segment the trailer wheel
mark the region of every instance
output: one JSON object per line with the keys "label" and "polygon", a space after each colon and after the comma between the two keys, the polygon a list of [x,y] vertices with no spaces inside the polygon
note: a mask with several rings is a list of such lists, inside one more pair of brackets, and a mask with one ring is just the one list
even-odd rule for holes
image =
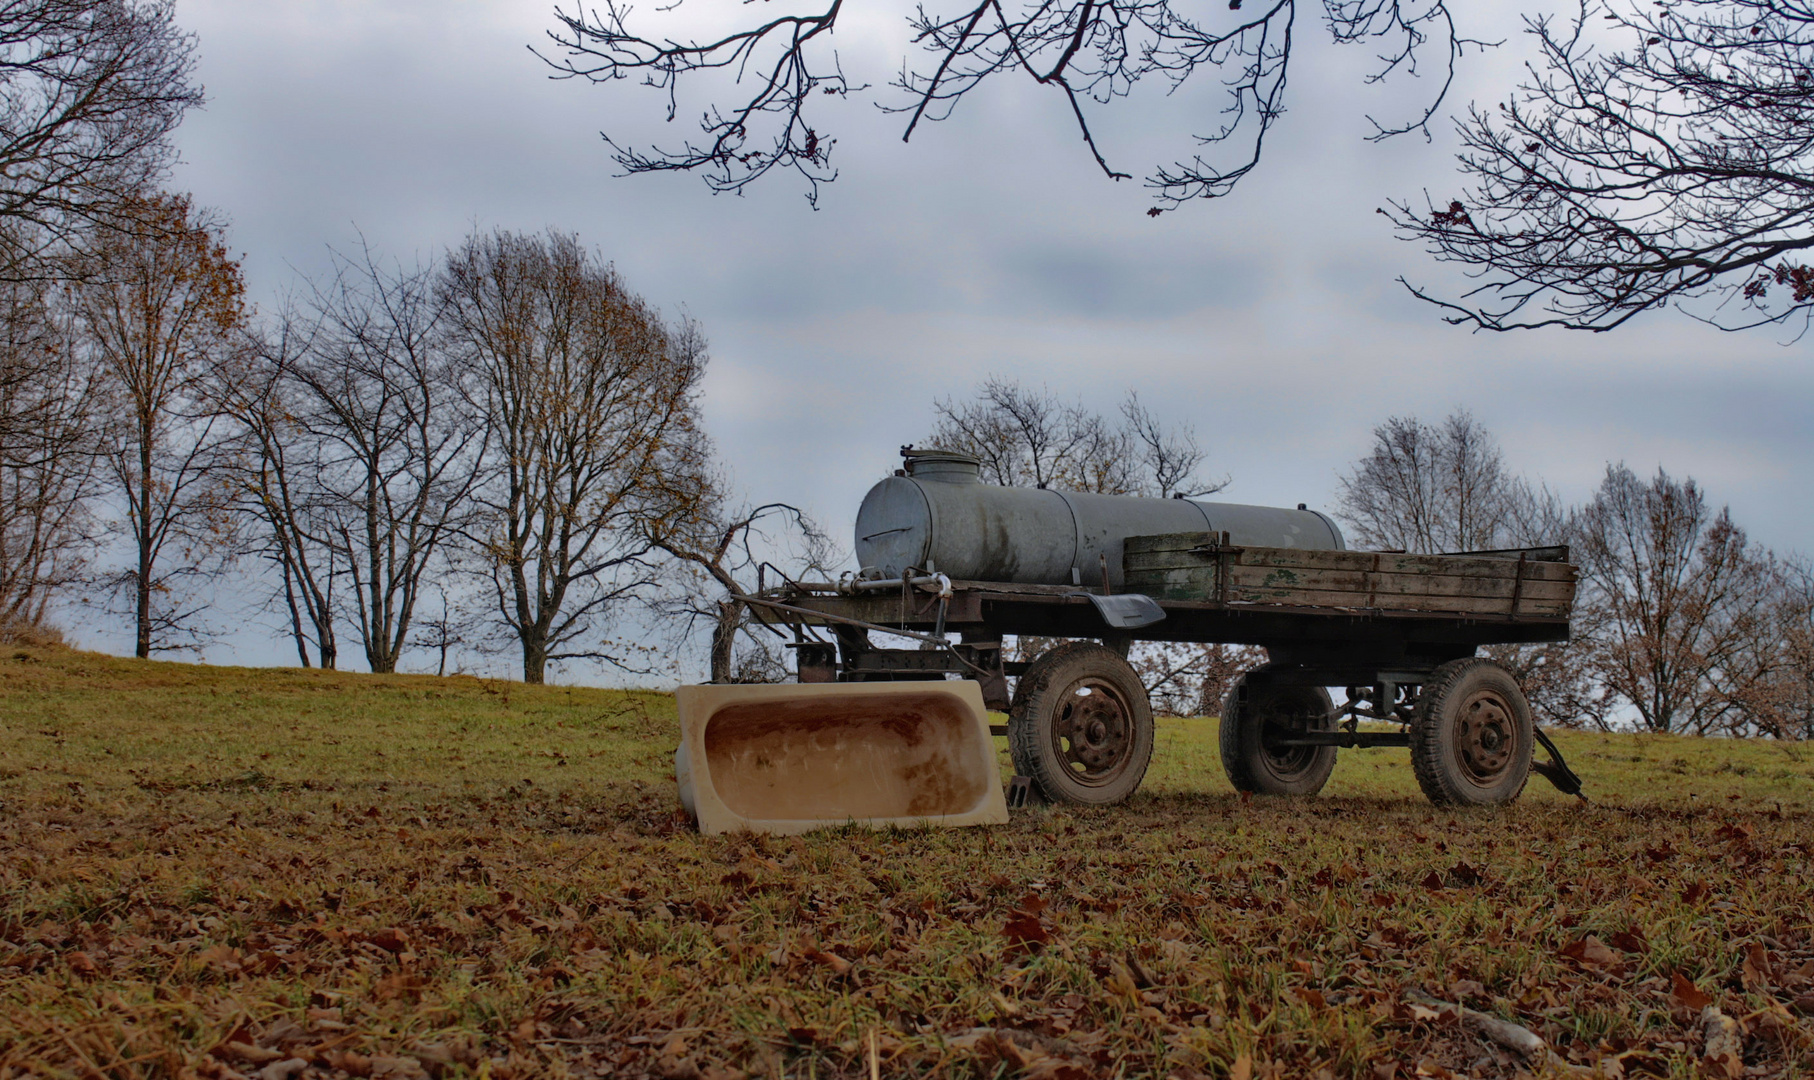
{"label": "trailer wheel", "polygon": [[1432,803],[1443,805],[1496,805],[1516,800],[1529,776],[1535,734],[1530,707],[1516,681],[1504,668],[1486,658],[1466,658],[1439,665],[1421,689],[1409,728],[1412,768],[1423,791]]}
{"label": "trailer wheel", "polygon": [[1016,771],[1031,778],[1049,801],[1088,805],[1106,805],[1124,801],[1138,788],[1148,767],[1154,746],[1154,723],[1144,687],[1127,661],[1110,649],[1089,641],[1064,642],[1040,656],[1020,679],[1013,698],[1008,731],[1010,752]]}
{"label": "trailer wheel", "polygon": [[1297,733],[1334,730],[1333,702],[1325,687],[1267,684],[1249,685],[1245,674],[1233,684],[1224,703],[1219,728],[1219,747],[1224,770],[1231,784],[1239,791],[1270,795],[1299,796],[1315,795],[1326,783],[1336,762],[1336,747],[1277,746],[1277,740]]}

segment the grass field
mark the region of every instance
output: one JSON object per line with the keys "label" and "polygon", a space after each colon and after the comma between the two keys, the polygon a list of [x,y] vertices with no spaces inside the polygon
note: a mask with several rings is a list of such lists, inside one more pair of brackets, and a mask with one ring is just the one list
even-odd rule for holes
{"label": "grass field", "polygon": [[[700,837],[674,812],[672,699],[659,695],[450,679],[196,667],[11,647],[0,653],[0,1080],[23,1076],[305,1077],[764,1076],[1290,1077],[1814,1075],[1814,746],[1591,734],[1558,737],[1596,804],[1588,808],[1535,782],[1515,807],[1475,813],[1433,809],[1418,796],[1402,750],[1346,751],[1324,796],[1296,802],[1237,799],[1220,776],[1213,720],[1161,721],[1160,750],[1142,793],[1121,809],[1026,811],[1005,828],[877,833],[840,829],[792,839]],[[1548,1040],[1555,1058],[1522,1058],[1424,995],[1518,1023]]]}

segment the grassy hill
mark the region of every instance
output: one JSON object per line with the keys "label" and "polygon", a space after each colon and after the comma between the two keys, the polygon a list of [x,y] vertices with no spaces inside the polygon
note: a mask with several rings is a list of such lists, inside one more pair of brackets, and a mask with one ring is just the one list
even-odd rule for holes
{"label": "grassy hill", "polygon": [[744,1075],[1507,1076],[1540,1068],[1418,999],[1423,992],[1517,1022],[1548,1039],[1566,1062],[1612,1075],[1699,1075],[1706,1003],[1734,1018],[1752,1076],[1814,1072],[1814,868],[1814,746],[1571,732],[1558,738],[1596,805],[1587,808],[1536,781],[1515,807],[1474,813],[1431,808],[1418,796],[1402,750],[1345,751],[1324,797],[1300,802],[1237,799],[1220,775],[1213,720],[1161,721],[1158,758],[1141,794],[1121,809],[1029,811],[1002,829],[701,838],[674,812],[672,700],[664,695],[451,678],[197,667],[10,646],[0,652],[0,1076],[639,1076],[722,1078]]}

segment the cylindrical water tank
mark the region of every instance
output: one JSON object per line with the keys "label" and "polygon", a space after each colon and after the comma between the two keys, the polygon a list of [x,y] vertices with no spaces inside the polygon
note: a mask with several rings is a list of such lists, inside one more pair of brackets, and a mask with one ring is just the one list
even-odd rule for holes
{"label": "cylindrical water tank", "polygon": [[1128,537],[1190,532],[1229,533],[1233,545],[1339,550],[1344,547],[1340,531],[1331,520],[1319,512],[1183,499],[1161,499],[1003,486],[981,483],[979,461],[967,455],[936,451],[912,452],[905,473],[881,481],[867,494],[857,515],[855,547],[860,566],[883,577],[898,577],[909,567],[943,573],[954,579],[1052,585],[1101,585],[1105,563],[1110,587],[1121,588],[1123,543]]}

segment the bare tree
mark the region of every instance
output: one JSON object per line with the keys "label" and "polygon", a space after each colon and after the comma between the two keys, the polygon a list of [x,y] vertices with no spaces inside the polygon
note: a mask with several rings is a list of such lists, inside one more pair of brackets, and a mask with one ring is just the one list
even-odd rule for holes
{"label": "bare tree", "polygon": [[1752,720],[1750,706],[1779,663],[1770,605],[1775,579],[1772,557],[1752,544],[1724,508],[1714,514],[1694,481],[1677,481],[1661,470],[1647,483],[1622,465],[1609,466],[1602,486],[1582,513],[1578,555],[1594,625],[1588,640],[1594,675],[1608,693],[1634,710],[1642,727],[1650,731],[1705,734],[1744,730]]}
{"label": "bare tree", "polygon": [[[1206,456],[1189,425],[1167,426],[1130,391],[1113,417],[1093,410],[1081,401],[1065,403],[1044,386],[1034,391],[1015,381],[990,376],[968,400],[945,399],[935,403],[935,425],[926,445],[970,453],[980,459],[985,482],[1164,498],[1210,494],[1225,488],[1229,479],[1203,480],[1198,474]],[[1144,641],[1134,646],[1129,657],[1161,709],[1215,711],[1224,682],[1231,668],[1258,662],[1257,653]],[[1011,646],[1017,659],[1030,659],[1051,646],[1049,639],[1021,636]]]}
{"label": "bare tree", "polygon": [[1496,109],[1474,108],[1460,126],[1467,190],[1450,199],[1395,205],[1388,212],[1404,238],[1424,244],[1438,259],[1465,267],[1478,282],[1457,300],[1440,299],[1421,287],[1412,292],[1441,305],[1450,322],[1496,331],[1552,325],[1604,332],[1645,311],[1675,304],[1714,324],[1731,330],[1814,313],[1814,271],[1799,254],[1814,246],[1814,152],[1806,135],[1814,115],[1814,10],[1796,0],[1674,0],[1666,4],[1584,1],[1572,20],[1533,16],[1527,24],[1541,54],[1527,80]]}
{"label": "bare tree", "polygon": [[301,667],[312,667],[311,650],[323,669],[334,669],[338,662],[336,583],[342,571],[332,536],[317,523],[323,512],[316,476],[320,463],[320,449],[297,410],[289,375],[312,345],[315,325],[286,306],[268,325],[248,327],[244,364],[219,372],[218,398],[224,411],[239,425],[247,445],[245,455],[235,464],[232,504],[242,516],[256,523],[250,549],[276,567],[280,579],[273,600],[281,603]]}
{"label": "bare tree", "polygon": [[132,210],[142,229],[99,233],[72,292],[83,336],[108,384],[114,415],[107,427],[106,459],[125,513],[124,529],[134,549],[134,564],[117,579],[132,597],[138,657],[171,646],[171,636],[193,631],[189,622],[205,603],[182,588],[205,572],[210,560],[227,549],[226,489],[220,464],[223,418],[211,391],[213,375],[235,349],[243,317],[243,287],[238,266],[218,240],[219,225],[182,195],[149,195],[134,202]]}
{"label": "bare tree", "polygon": [[[1574,518],[1553,491],[1510,472],[1491,433],[1464,409],[1433,425],[1414,417],[1393,417],[1374,428],[1372,447],[1341,479],[1337,511],[1350,542],[1360,548],[1400,550],[1424,554],[1572,543]],[[1576,641],[1541,644],[1487,646],[1485,653],[1514,673],[1536,713],[1548,723],[1574,727],[1605,712],[1605,700],[1589,671],[1587,653]],[[1584,604],[1576,613],[1577,635],[1594,613]]]}
{"label": "bare tree", "polygon": [[93,369],[79,360],[54,290],[41,282],[0,282],[0,632],[42,627],[51,601],[85,579],[97,539],[91,505],[97,486],[97,444],[92,430],[97,408]]}
{"label": "bare tree", "polygon": [[312,297],[320,329],[285,372],[297,415],[313,451],[309,529],[325,537],[351,586],[345,591],[368,665],[375,672],[395,672],[427,575],[441,557],[443,546],[468,519],[485,432],[465,386],[470,370],[448,352],[434,269],[382,265],[365,249],[357,261],[337,256],[336,278]]}
{"label": "bare tree", "polygon": [[680,580],[677,592],[658,601],[656,611],[678,619],[688,634],[699,621],[710,625],[709,666],[711,682],[779,681],[786,667],[770,639],[780,635],[752,617],[747,605],[736,598],[757,593],[767,584],[780,584],[783,578],[830,577],[842,557],[828,536],[799,508],[783,503],[726,507],[721,496],[699,501],[699,513],[653,522],[652,542],[676,561]]}
{"label": "bare tree", "polygon": [[443,580],[435,585],[439,608],[428,608],[426,614],[419,613],[414,620],[414,645],[433,652],[436,657],[436,674],[443,676],[448,673],[449,659],[459,647],[469,644],[473,635],[481,629],[482,616],[463,603],[464,596],[451,596]]}
{"label": "bare tree", "polygon": [[1018,382],[990,376],[967,400],[945,399],[935,403],[935,425],[927,444],[972,454],[981,459],[985,481],[999,484],[1166,497],[1210,494],[1225,487],[1228,480],[1204,481],[1196,475],[1206,456],[1189,425],[1166,427],[1131,392],[1120,407],[1118,419],[1092,410],[1082,402],[1063,403],[1048,388],[1030,389]]}
{"label": "bare tree", "polygon": [[142,230],[138,194],[161,179],[175,154],[168,139],[187,109],[202,102],[201,89],[192,85],[195,40],[174,25],[172,0],[12,0],[0,5],[0,178],[0,218],[10,226],[0,232],[0,277],[36,276],[47,269],[37,258],[48,248],[82,241],[84,233]]}
{"label": "bare tree", "polygon": [[1371,451],[1340,479],[1338,511],[1353,543],[1364,548],[1402,550],[1422,554],[1490,549],[1522,543],[1558,543],[1562,537],[1531,541],[1516,536],[1525,519],[1553,506],[1553,496],[1532,491],[1529,485],[1506,469],[1501,452],[1489,432],[1465,410],[1458,410],[1435,426],[1413,417],[1392,417],[1374,429]]}
{"label": "bare tree", "polygon": [[1258,647],[1220,644],[1145,643],[1130,654],[1130,659],[1146,690],[1155,713],[1166,716],[1212,716],[1220,714],[1222,704],[1234,680],[1266,660],[1265,650]]}
{"label": "bare tree", "polygon": [[489,568],[499,618],[521,650],[525,681],[541,683],[549,663],[589,657],[628,668],[627,648],[601,642],[594,627],[617,603],[652,593],[659,556],[648,523],[689,514],[684,502],[708,497],[711,484],[698,465],[696,399],[706,360],[703,343],[690,324],[669,325],[571,235],[524,236],[503,231],[470,237],[449,259],[441,283],[453,340],[468,367],[490,438],[476,495],[481,517],[470,530]]}
{"label": "bare tree", "polygon": [[[1130,176],[1111,165],[1097,142],[1090,116],[1148,79],[1175,89],[1201,71],[1226,87],[1221,117],[1191,139],[1195,151],[1149,173],[1146,184],[1156,195],[1155,215],[1188,199],[1223,196],[1257,165],[1267,135],[1283,113],[1298,8],[1296,0],[1265,0],[1245,11],[1242,0],[1197,4],[1184,0],[1071,0],[1013,5],[973,0],[947,12],[903,8],[912,43],[924,50],[924,65],[902,64],[887,110],[905,114],[903,140],[909,140],[921,121],[946,119],[963,97],[992,76],[1020,74],[1059,97],[1097,164],[1112,179]],[[640,149],[607,139],[626,172],[697,171],[714,191],[737,191],[773,170],[792,171],[807,182],[809,201],[836,175],[830,156],[836,141],[813,111],[823,97],[847,98],[869,89],[846,77],[831,43],[845,0],[832,0],[816,10],[745,8],[751,15],[700,31],[672,6],[637,14],[622,0],[607,0],[604,10],[557,8],[551,39],[560,56],[547,60],[561,76],[603,83],[634,78],[665,96],[669,121],[681,106],[682,86],[707,81],[699,141],[687,140],[676,150]],[[1373,139],[1425,128],[1446,93],[1457,58],[1471,41],[1459,36],[1443,0],[1414,5],[1397,0],[1325,0],[1318,12],[1337,43],[1362,43],[1380,52],[1374,82],[1436,60],[1440,86],[1410,120],[1373,124]],[[682,25],[649,29],[662,16]]]}
{"label": "bare tree", "polygon": [[1780,739],[1814,740],[1814,566],[1804,559],[1794,559],[1777,565],[1778,578],[1769,613],[1775,628],[1769,639],[1776,655],[1770,675],[1751,691],[1745,704],[1758,732]]}

